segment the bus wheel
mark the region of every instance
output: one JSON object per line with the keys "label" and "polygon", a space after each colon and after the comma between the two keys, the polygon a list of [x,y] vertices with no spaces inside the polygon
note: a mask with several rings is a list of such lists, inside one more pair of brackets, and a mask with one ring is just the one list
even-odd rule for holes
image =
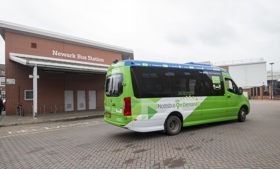
{"label": "bus wheel", "polygon": [[239,112],[238,115],[238,121],[240,122],[244,122],[246,120],[247,110],[243,107],[242,107]]}
{"label": "bus wheel", "polygon": [[165,130],[168,135],[174,135],[178,134],[181,130],[182,126],[182,123],[179,117],[175,115],[172,115],[168,117],[165,123]]}

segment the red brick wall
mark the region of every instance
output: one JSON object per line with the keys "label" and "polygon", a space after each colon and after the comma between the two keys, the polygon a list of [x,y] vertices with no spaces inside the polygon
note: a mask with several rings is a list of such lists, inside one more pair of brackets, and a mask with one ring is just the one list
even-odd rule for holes
{"label": "red brick wall", "polygon": [[[16,108],[18,104],[22,104],[25,115],[32,115],[32,101],[24,101],[24,90],[32,90],[32,79],[29,79],[29,75],[31,75],[33,71],[33,67],[27,67],[9,60],[9,53],[17,53],[33,55],[64,59],[60,57],[52,55],[52,50],[56,50],[67,53],[72,53],[102,58],[104,59],[104,63],[100,64],[110,64],[116,59],[121,60],[121,54],[113,52],[75,45],[65,43],[51,40],[33,37],[6,32],[5,35],[5,51],[6,59],[5,57],[6,71],[6,79],[15,79],[15,84],[6,84],[6,111],[7,115],[16,115]],[[96,90],[97,101],[96,105],[99,110],[103,110],[103,102],[104,98],[103,93],[104,89],[105,74],[73,73],[69,72],[49,71],[38,68],[38,74],[40,77],[38,80],[38,113],[59,112],[64,112],[64,90],[74,90],[74,111],[77,111],[77,90],[85,90],[86,94],[86,106],[88,111],[88,90]],[[37,49],[31,48],[31,43],[37,43]],[[86,60],[72,59],[75,60],[84,61]]]}
{"label": "red brick wall", "polygon": [[28,78],[29,74],[32,74],[32,68],[22,66],[13,62],[9,62],[6,58],[6,79],[10,78],[15,79],[15,84],[8,85],[7,83],[6,88],[6,114],[8,115],[12,115],[16,114],[16,108],[18,104],[23,104],[25,109],[32,107],[32,102],[25,102],[24,99],[24,90],[31,89],[32,89],[32,80]]}
{"label": "red brick wall", "polygon": [[[71,59],[69,60],[74,60],[86,62],[105,64],[111,64],[115,59],[121,60],[121,54],[119,53],[103,50],[92,48],[81,46],[74,45],[67,43],[45,39],[28,36],[6,32],[5,35],[6,51],[15,53],[19,53],[26,54],[42,56],[54,58],[65,59],[65,57],[57,56],[53,55],[53,50],[56,50],[62,52],[69,53],[80,54],[84,56],[90,56],[102,58],[104,59],[104,62],[98,62],[90,61],[79,59]],[[36,43],[37,47],[38,48],[31,48],[31,43]]]}

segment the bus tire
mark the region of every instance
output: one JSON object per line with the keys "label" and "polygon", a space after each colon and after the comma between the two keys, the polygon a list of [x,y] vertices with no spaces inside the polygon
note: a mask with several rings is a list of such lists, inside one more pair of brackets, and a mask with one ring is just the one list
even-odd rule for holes
{"label": "bus tire", "polygon": [[165,126],[165,132],[169,135],[174,135],[178,134],[181,130],[182,126],[182,123],[179,117],[175,115],[171,115],[166,119]]}
{"label": "bus tire", "polygon": [[246,120],[247,110],[243,107],[242,107],[239,112],[238,115],[238,121],[240,122],[244,122]]}

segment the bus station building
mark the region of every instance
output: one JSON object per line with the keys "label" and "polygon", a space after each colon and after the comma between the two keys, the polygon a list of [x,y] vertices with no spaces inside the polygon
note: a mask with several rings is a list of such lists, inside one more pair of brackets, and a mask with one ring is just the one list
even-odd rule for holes
{"label": "bus station building", "polygon": [[117,60],[133,59],[133,51],[129,49],[119,47],[101,43],[66,35],[6,22],[0,21],[0,33],[5,43],[5,88],[6,110],[6,115],[31,115],[36,116],[39,114],[52,113],[103,110],[105,74],[110,64]]}

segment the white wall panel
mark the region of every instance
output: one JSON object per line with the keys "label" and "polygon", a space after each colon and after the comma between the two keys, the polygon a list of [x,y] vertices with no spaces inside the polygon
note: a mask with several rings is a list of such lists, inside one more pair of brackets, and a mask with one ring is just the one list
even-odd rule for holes
{"label": "white wall panel", "polygon": [[64,93],[64,97],[65,109],[64,107],[65,111],[74,111],[74,101],[73,90],[65,90]]}
{"label": "white wall panel", "polygon": [[78,90],[77,93],[77,110],[80,110],[78,111],[82,110],[86,110],[86,104],[85,95],[85,91],[83,90]]}
{"label": "white wall panel", "polygon": [[90,90],[89,93],[89,109],[91,110],[96,109],[96,91],[94,90]]}
{"label": "white wall panel", "polygon": [[229,68],[229,72],[232,77],[237,84],[239,86],[244,88],[248,87],[252,87],[257,86],[267,85],[267,81],[266,64],[265,62],[261,63],[255,63],[236,65],[230,65]]}

